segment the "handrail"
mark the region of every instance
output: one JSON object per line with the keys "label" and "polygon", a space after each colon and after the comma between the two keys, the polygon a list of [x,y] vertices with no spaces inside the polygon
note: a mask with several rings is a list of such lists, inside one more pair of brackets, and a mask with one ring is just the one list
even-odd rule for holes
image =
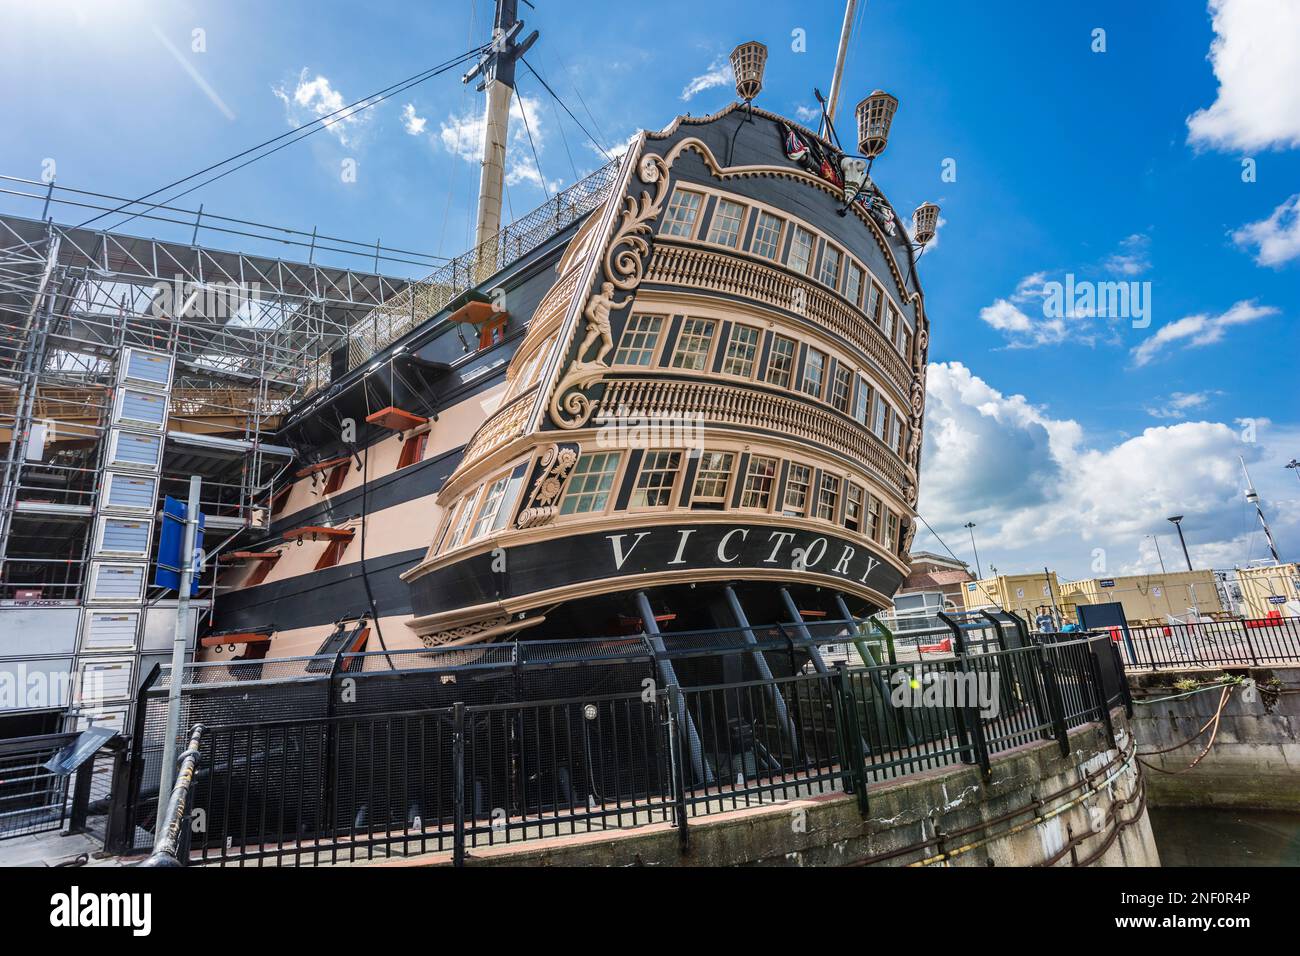
{"label": "handrail", "polygon": [[201,739],[205,731],[204,724],[198,723],[192,729],[189,745],[180,758],[178,774],[170,796],[165,818],[167,822],[164,830],[155,836],[155,841],[151,855],[140,865],[146,867],[179,867],[187,864],[178,857],[182,841],[183,827],[187,827],[187,808],[200,752]]}

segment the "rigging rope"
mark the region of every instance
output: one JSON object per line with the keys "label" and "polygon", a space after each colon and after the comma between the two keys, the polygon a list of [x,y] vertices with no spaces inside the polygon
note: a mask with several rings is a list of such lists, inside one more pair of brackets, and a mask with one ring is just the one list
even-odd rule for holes
{"label": "rigging rope", "polygon": [[115,229],[166,202],[171,202],[311,135],[349,116],[355,115],[393,96],[457,66],[469,59],[479,56],[489,46],[484,44],[437,66],[422,71],[366,97],[359,99],[313,121],[251,147],[189,175],[152,191],[81,223],[77,228],[83,228],[109,215],[115,214],[173,188],[289,137],[287,141],[199,184],[130,215],[110,228]]}

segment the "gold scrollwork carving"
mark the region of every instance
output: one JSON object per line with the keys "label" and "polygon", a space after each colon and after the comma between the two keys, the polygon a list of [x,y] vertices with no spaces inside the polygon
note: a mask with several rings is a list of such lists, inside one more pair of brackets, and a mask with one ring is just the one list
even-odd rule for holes
{"label": "gold scrollwork carving", "polygon": [[566,480],[578,460],[581,448],[576,444],[552,444],[539,459],[535,478],[524,507],[521,511],[516,522],[517,528],[524,529],[547,524],[558,514],[559,500]]}
{"label": "gold scrollwork carving", "polygon": [[[600,403],[586,393],[602,379],[612,345],[609,333],[609,311],[628,305],[632,300],[631,295],[615,302],[612,295],[615,289],[630,293],[640,285],[651,246],[646,236],[652,232],[651,222],[661,212],[669,187],[669,165],[657,154],[647,154],[640,159],[639,174],[643,183],[658,186],[653,194],[645,189],[639,197],[625,196],[618,226],[606,247],[603,261],[604,277],[600,290],[591,295],[584,310],[587,326],[586,337],[552,394],[549,410],[552,421],[562,429],[574,429],[585,426]],[[602,347],[594,359],[586,361],[586,354],[599,338]]]}

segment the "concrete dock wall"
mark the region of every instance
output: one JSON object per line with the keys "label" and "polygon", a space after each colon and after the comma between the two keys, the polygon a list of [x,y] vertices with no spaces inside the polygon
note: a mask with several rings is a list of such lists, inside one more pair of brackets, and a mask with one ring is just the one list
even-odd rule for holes
{"label": "concrete dock wall", "polygon": [[[1217,711],[1222,691],[1213,686],[1225,670],[1167,671],[1129,676],[1136,709],[1132,727],[1142,753],[1173,749],[1163,754],[1144,757],[1155,769],[1144,769],[1152,805],[1163,807],[1213,807],[1300,810],[1300,667],[1276,668],[1229,668],[1229,676],[1253,679],[1254,690],[1239,686],[1230,691],[1211,749],[1192,770],[1185,769],[1209,743],[1212,729],[1195,736]],[[1179,681],[1193,680],[1209,690],[1172,700],[1162,699],[1180,694]]]}

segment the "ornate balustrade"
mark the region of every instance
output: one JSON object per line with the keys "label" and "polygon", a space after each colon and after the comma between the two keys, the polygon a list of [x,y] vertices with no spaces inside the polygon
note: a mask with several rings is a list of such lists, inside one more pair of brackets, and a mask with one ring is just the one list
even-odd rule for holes
{"label": "ornate balustrade", "polygon": [[677,243],[660,235],[656,240],[644,281],[710,290],[735,295],[801,315],[855,346],[883,370],[887,379],[905,399],[910,394],[912,374],[908,365],[878,327],[861,312],[834,293],[782,269],[767,266],[743,257]]}
{"label": "ornate balustrade", "polygon": [[765,392],[750,387],[664,379],[634,379],[614,378],[607,381],[605,394],[595,420],[602,425],[618,413],[644,419],[665,416],[683,416],[701,421],[734,424],[762,429],[820,444],[844,454],[877,474],[901,495],[910,483],[905,466],[876,436],[855,422],[799,399]]}

